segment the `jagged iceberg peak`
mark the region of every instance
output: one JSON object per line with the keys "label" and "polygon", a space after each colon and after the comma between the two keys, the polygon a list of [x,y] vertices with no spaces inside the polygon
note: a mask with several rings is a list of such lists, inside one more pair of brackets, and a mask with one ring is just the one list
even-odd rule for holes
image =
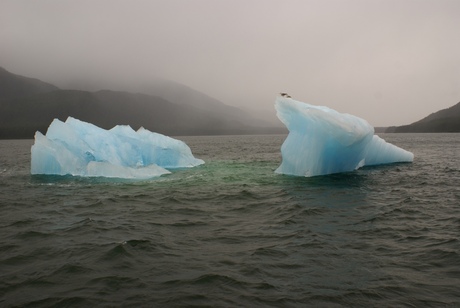
{"label": "jagged iceberg peak", "polygon": [[324,106],[316,106],[294,100],[285,94],[276,99],[275,106],[278,118],[285,124],[289,131],[288,135],[281,148],[282,162],[275,172],[277,173],[309,177],[313,176],[352,171],[366,165],[375,165],[399,162],[412,162],[414,157],[412,153],[386,142],[374,133],[374,128],[365,120],[349,114],[343,114]]}
{"label": "jagged iceberg peak", "polygon": [[196,159],[187,145],[179,140],[141,128],[136,132],[129,126],[119,125],[109,130],[102,129],[92,124],[68,117],[65,123],[55,118],[50,125],[45,136],[37,131],[35,135],[35,142],[31,149],[31,174],[44,174],[123,178],[134,179],[144,179],[157,177],[171,172],[166,169],[192,167],[205,163],[200,159]]}

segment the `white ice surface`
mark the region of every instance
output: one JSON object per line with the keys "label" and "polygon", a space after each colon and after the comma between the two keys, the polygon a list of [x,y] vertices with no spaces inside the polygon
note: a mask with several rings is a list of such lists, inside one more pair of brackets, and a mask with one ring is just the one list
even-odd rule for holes
{"label": "white ice surface", "polygon": [[131,179],[144,179],[157,177],[171,172],[165,169],[192,167],[205,163],[200,159],[196,159],[187,145],[182,141],[156,133],[151,132],[143,128],[135,132],[130,126],[118,125],[108,131],[91,124],[69,117],[65,122],[55,119],[49,127],[46,136],[36,131],[34,144],[31,149],[31,174],[40,174],[69,175],[80,176],[126,178]]}
{"label": "white ice surface", "polygon": [[343,114],[324,106],[316,106],[297,101],[291,98],[283,97],[278,97],[275,104],[277,115],[289,130],[289,134],[281,148],[282,158],[282,163],[275,172],[277,173],[309,177],[351,171],[363,166],[385,164],[399,162],[412,162],[414,157],[412,153],[386,142],[375,134],[372,126],[365,120],[349,114]]}

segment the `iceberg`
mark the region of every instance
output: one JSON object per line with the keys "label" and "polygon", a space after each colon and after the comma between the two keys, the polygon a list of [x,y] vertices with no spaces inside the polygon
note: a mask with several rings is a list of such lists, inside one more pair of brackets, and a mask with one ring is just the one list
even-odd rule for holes
{"label": "iceberg", "polygon": [[364,166],[386,164],[398,162],[412,162],[414,157],[412,153],[391,144],[374,134],[374,128],[365,120],[349,114],[343,114],[324,106],[316,106],[294,100],[285,94],[276,99],[275,106],[278,118],[285,124],[289,131],[288,135],[281,148],[282,163],[275,171],[276,173],[308,177],[322,175],[352,171]]}
{"label": "iceberg", "polygon": [[148,179],[171,173],[167,169],[194,167],[203,164],[203,160],[194,157],[189,147],[182,141],[157,133],[151,132],[144,128],[134,131],[130,126],[119,125],[107,130],[71,117],[64,122],[54,118],[45,135],[36,131],[34,143],[31,148],[31,174],[64,175],[134,179]]}

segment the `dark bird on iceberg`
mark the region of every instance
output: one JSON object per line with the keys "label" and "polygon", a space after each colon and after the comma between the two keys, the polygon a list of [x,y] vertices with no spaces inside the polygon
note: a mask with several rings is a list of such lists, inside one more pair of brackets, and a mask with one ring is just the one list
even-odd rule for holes
{"label": "dark bird on iceberg", "polygon": [[291,96],[289,94],[282,92],[280,94],[282,97],[291,98]]}

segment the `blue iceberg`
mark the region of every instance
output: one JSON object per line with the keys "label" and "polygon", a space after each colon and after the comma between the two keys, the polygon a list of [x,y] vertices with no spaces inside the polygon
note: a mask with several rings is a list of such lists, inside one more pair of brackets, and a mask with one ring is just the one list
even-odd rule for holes
{"label": "blue iceberg", "polygon": [[277,98],[275,105],[278,118],[288,127],[289,133],[281,148],[282,164],[276,169],[276,173],[308,177],[322,175],[352,171],[363,166],[386,164],[398,162],[412,162],[414,157],[412,153],[386,142],[374,133],[374,128],[365,120],[349,114],[342,114],[325,106],[316,106],[297,101],[284,95]]}
{"label": "blue iceberg", "polygon": [[190,149],[184,142],[156,133],[151,132],[143,128],[135,131],[129,126],[119,125],[109,130],[103,129],[91,124],[69,117],[65,122],[55,119],[48,128],[46,135],[36,132],[35,141],[31,149],[31,174],[66,175],[96,177],[107,177],[131,179],[147,179],[170,173],[167,169],[192,167],[204,164],[203,160],[195,158]]}

